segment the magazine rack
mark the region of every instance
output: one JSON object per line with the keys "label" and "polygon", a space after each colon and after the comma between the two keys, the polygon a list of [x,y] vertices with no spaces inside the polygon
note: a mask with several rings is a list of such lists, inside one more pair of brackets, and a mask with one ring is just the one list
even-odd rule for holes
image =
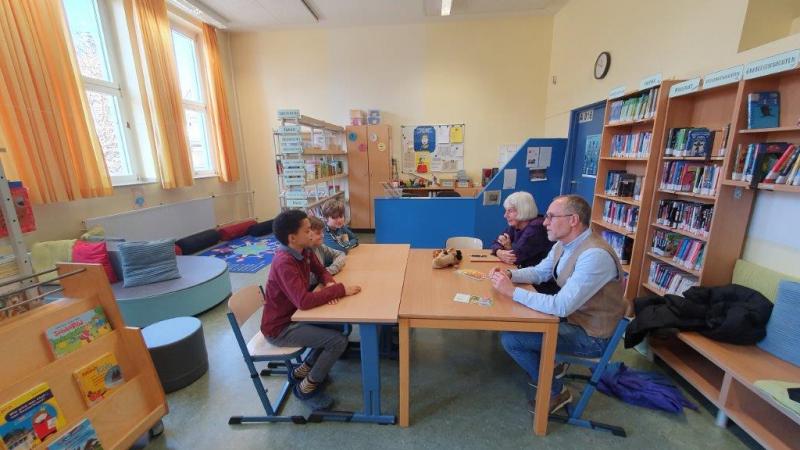
{"label": "magazine rack", "polygon": [[[168,410],[163,390],[139,329],[125,326],[103,268],[99,264],[58,264],[58,271],[63,293],[63,298],[0,322],[0,353],[4,362],[0,367],[0,407],[42,383],[47,383],[66,421],[66,426],[47,438],[44,444],[49,444],[84,419],[89,419],[103,447],[113,449],[127,449],[142,435],[158,424]],[[55,357],[45,332],[51,327],[93,309],[101,305],[112,328],[110,332],[60,358]],[[75,371],[98,359],[108,351],[115,356],[122,371],[124,383],[92,407],[87,406],[74,375]],[[5,445],[0,439],[0,449],[6,449]],[[36,288],[36,284],[19,289]]]}

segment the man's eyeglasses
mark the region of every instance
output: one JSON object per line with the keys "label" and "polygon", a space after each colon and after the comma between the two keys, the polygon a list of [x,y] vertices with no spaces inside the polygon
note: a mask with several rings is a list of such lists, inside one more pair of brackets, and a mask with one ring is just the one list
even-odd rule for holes
{"label": "man's eyeglasses", "polygon": [[558,215],[550,213],[546,213],[544,216],[545,220],[547,220],[551,221],[555,218],[562,217],[566,217],[570,216],[575,215],[575,213]]}

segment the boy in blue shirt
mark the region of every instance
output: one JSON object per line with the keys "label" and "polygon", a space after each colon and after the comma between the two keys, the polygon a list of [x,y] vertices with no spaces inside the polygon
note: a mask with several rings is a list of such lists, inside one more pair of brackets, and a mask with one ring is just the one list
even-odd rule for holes
{"label": "boy in blue shirt", "polygon": [[325,219],[324,240],[324,244],[329,247],[346,253],[351,249],[358,246],[358,237],[348,228],[344,225],[345,221],[345,210],[344,203],[337,199],[330,199],[322,205],[321,211]]}

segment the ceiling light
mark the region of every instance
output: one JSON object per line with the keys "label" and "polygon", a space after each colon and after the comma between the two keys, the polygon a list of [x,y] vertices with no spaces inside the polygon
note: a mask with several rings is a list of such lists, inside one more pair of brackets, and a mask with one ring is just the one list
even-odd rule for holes
{"label": "ceiling light", "polygon": [[441,15],[444,16],[449,16],[451,11],[452,3],[453,0],[442,0],[441,7]]}

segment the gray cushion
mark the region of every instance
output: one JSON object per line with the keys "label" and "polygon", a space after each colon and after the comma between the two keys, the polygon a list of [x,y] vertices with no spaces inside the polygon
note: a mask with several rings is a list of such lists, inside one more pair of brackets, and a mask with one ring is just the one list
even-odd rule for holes
{"label": "gray cushion", "polygon": [[174,249],[174,240],[129,242],[125,242],[118,245],[118,250],[122,268],[124,287],[130,287],[144,285],[181,277],[177,267]]}

